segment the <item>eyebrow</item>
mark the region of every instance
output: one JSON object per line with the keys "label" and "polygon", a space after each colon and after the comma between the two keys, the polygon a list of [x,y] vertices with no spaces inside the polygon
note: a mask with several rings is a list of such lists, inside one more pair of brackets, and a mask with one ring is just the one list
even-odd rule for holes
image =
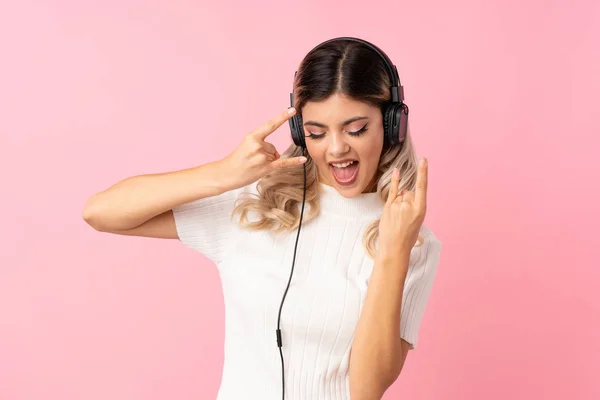
{"label": "eyebrow", "polygon": [[[356,121],[367,119],[369,118],[365,116],[357,116],[347,120],[342,123],[342,127]],[[309,125],[323,128],[327,128],[327,125],[324,124],[319,122],[313,121],[308,121],[303,123],[304,127],[305,126]]]}

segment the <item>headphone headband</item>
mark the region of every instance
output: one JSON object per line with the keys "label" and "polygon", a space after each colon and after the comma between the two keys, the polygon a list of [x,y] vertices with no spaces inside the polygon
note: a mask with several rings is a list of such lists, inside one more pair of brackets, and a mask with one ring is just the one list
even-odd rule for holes
{"label": "headphone headband", "polygon": [[328,43],[338,41],[351,41],[365,45],[378,54],[384,63],[391,83],[390,92],[391,90],[391,103],[400,103],[404,101],[404,91],[400,81],[399,75],[396,67],[385,53],[377,46],[365,40],[354,37],[339,37],[327,40],[314,47],[309,53],[310,53]]}

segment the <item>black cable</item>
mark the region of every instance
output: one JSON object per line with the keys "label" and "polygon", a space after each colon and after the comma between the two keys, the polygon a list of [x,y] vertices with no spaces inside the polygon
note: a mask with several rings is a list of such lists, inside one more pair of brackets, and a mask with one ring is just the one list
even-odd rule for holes
{"label": "black cable", "polygon": [[282,370],[282,400],[285,400],[285,377],[284,362],[282,348],[282,339],[280,325],[282,307],[290,285],[293,274],[296,256],[296,252],[299,238],[302,221],[305,202],[306,194],[306,161],[303,165],[304,175],[304,184],[303,197],[300,218],[297,233],[293,256],[293,260],[289,279],[284,293],[282,299],[279,310],[276,334],[277,338],[277,344],[279,348]]}

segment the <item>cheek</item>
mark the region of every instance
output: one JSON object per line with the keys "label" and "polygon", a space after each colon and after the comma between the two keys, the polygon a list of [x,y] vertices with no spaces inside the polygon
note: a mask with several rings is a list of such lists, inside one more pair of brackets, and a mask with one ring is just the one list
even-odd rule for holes
{"label": "cheek", "polygon": [[322,143],[326,143],[324,140],[318,141],[311,140],[307,140],[307,150],[310,156],[317,165],[321,166],[326,164],[326,151],[327,147]]}
{"label": "cheek", "polygon": [[377,169],[383,148],[383,140],[382,136],[373,136],[368,143],[364,143],[361,150],[361,157],[363,160],[367,160],[369,173]]}

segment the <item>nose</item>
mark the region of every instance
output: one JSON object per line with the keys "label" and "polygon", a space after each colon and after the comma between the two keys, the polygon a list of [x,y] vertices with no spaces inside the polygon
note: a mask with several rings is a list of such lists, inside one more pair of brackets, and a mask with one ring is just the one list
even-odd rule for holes
{"label": "nose", "polygon": [[350,147],[342,133],[337,132],[330,135],[330,141],[328,151],[333,158],[339,158],[350,151]]}

